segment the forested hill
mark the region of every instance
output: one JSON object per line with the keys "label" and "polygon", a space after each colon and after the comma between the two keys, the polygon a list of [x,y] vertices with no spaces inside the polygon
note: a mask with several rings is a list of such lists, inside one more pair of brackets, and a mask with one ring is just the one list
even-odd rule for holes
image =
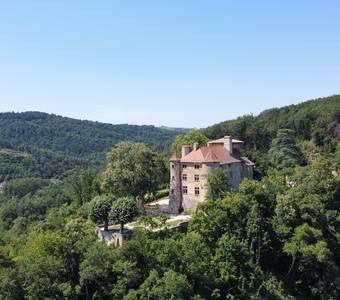
{"label": "forested hill", "polygon": [[[188,130],[163,127],[128,125],[127,124],[115,125],[96,122],[78,120],[39,112],[27,112],[23,113],[0,113],[0,181],[21,177],[36,177],[49,178],[62,177],[66,171],[76,168],[100,168],[105,160],[105,154],[118,142],[128,140],[146,143],[155,151],[167,150],[175,136]],[[271,142],[276,135],[278,129],[287,128],[294,130],[298,141],[313,141],[314,145],[329,153],[335,151],[337,143],[340,139],[340,95],[307,101],[300,104],[266,110],[257,116],[247,115],[202,129],[203,133],[209,138],[218,138],[226,134],[230,134],[245,141],[249,156],[260,166],[263,155],[269,149]]]}
{"label": "forested hill", "polygon": [[276,135],[278,129],[285,128],[293,129],[298,140],[313,140],[319,146],[324,146],[330,148],[336,147],[336,140],[340,140],[340,95],[333,96],[307,101],[300,104],[266,110],[257,116],[247,115],[231,120],[216,124],[203,130],[204,134],[211,138],[221,137],[227,133],[232,135],[245,141],[247,146],[252,149],[266,151],[270,146],[271,141]]}
{"label": "forested hill", "polygon": [[128,140],[145,143],[155,150],[167,149],[174,137],[183,131],[183,129],[168,129],[151,126],[142,126],[122,124],[116,125],[87,121],[78,120],[39,112],[26,112],[24,113],[0,113],[0,182],[5,179],[17,177],[35,176],[47,178],[61,176],[67,170],[78,167],[99,167],[104,161],[105,154],[118,142]]}

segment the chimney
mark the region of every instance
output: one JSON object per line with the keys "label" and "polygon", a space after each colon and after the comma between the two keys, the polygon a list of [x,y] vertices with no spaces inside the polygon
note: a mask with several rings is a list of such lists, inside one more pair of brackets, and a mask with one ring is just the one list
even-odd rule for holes
{"label": "chimney", "polygon": [[193,149],[194,151],[198,150],[199,146],[199,144],[197,142],[193,144]]}
{"label": "chimney", "polygon": [[224,147],[228,150],[230,154],[233,154],[233,151],[232,140],[231,136],[225,136],[224,139]]}
{"label": "chimney", "polygon": [[189,146],[187,145],[183,145],[182,148],[182,158],[188,154],[189,154],[190,150]]}

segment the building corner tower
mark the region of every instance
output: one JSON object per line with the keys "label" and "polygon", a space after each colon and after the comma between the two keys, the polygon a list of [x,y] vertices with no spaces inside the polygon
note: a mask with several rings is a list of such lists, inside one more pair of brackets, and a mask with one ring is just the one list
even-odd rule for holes
{"label": "building corner tower", "polygon": [[182,208],[182,197],[181,176],[181,168],[180,159],[174,154],[170,159],[170,181],[169,202],[169,213],[174,214],[176,214],[180,212]]}

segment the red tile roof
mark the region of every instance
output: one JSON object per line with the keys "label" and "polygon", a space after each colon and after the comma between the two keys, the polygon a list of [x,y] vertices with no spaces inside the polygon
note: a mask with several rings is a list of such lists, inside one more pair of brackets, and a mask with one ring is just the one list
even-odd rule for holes
{"label": "red tile roof", "polygon": [[[238,149],[233,148],[233,154],[231,155],[228,150],[224,146],[225,138],[220,138],[215,140],[209,141],[207,147],[202,147],[196,150],[190,152],[186,155],[180,159],[176,154],[173,154],[169,161],[179,161],[183,163],[214,163],[214,162],[222,164],[239,163],[241,162],[248,166],[252,166],[255,164],[246,157],[243,157]],[[243,144],[244,142],[236,139],[232,139],[232,144]]]}
{"label": "red tile roof", "polygon": [[205,163],[218,162],[221,164],[237,163],[242,161],[240,153],[234,148],[234,154],[232,155],[221,145],[212,145],[208,147],[203,147],[191,152],[179,160],[183,163]]}

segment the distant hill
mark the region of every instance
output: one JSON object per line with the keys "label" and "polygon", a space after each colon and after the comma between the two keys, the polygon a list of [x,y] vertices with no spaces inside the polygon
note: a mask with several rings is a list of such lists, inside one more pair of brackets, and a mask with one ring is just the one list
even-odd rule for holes
{"label": "distant hill", "polygon": [[336,146],[336,142],[340,140],[340,95],[333,96],[307,101],[299,104],[265,110],[257,116],[250,115],[246,115],[233,120],[225,121],[203,129],[202,132],[210,138],[217,138],[226,134],[230,134],[237,138],[244,140],[248,149],[267,151],[273,138],[275,137],[278,129],[285,128],[293,129],[296,133],[297,140],[313,140],[317,146],[328,147],[328,151],[333,151]]}
{"label": "distant hill", "polygon": [[0,182],[6,179],[21,177],[34,176],[49,178],[62,176],[67,170],[84,167],[98,168],[104,163],[105,155],[116,143],[127,140],[145,143],[155,150],[160,151],[168,148],[174,137],[186,130],[173,128],[169,129],[152,126],[142,126],[122,124],[116,125],[87,121],[78,120],[39,112],[26,112],[22,113],[0,113]]}
{"label": "distant hill", "polygon": [[168,130],[175,131],[181,133],[185,133],[193,129],[191,128],[181,128],[175,127],[161,126],[160,128]]}
{"label": "distant hill", "polygon": [[[76,168],[88,168],[99,169],[105,163],[105,154],[118,142],[128,140],[145,143],[157,151],[168,150],[171,143],[177,135],[187,132],[188,128],[180,128],[130,125],[125,124],[115,125],[96,122],[78,120],[39,112],[27,112],[23,113],[0,113],[0,183],[4,180],[21,177],[61,178],[68,170]],[[228,134],[245,141],[247,154],[257,163],[269,148],[272,140],[280,128],[289,128],[295,130],[298,141],[310,140],[328,153],[334,152],[340,137],[340,95],[330,96],[280,108],[275,108],[264,111],[257,116],[245,115],[236,119],[222,122],[200,130],[211,139]]]}

